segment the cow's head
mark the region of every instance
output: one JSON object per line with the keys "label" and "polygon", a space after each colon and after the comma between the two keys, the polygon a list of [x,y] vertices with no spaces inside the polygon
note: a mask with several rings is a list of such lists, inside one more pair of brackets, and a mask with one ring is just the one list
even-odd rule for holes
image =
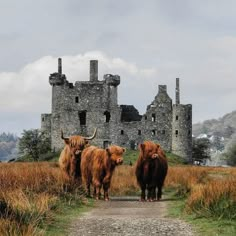
{"label": "cow's head", "polygon": [[96,135],[97,131],[97,128],[95,128],[94,133],[91,137],[85,137],[77,135],[76,135],[69,137],[64,137],[62,129],[61,132],[61,137],[64,141],[66,145],[68,145],[71,155],[72,156],[79,157],[81,154],[84,148],[88,145],[88,141],[94,139]]}
{"label": "cow's head", "polygon": [[108,155],[113,163],[115,163],[115,165],[119,165],[123,163],[123,155],[125,151],[125,148],[124,148],[114,145],[111,146],[106,149],[106,150],[108,154]]}
{"label": "cow's head", "polygon": [[139,146],[140,152],[140,154],[144,160],[149,160],[158,158],[159,155],[158,154],[160,146],[159,144],[156,144],[150,141],[145,141],[145,142],[140,144]]}

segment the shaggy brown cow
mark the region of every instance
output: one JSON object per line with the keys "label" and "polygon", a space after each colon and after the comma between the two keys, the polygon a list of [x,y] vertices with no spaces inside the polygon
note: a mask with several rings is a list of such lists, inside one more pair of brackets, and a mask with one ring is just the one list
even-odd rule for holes
{"label": "shaggy brown cow", "polygon": [[81,154],[84,148],[88,145],[88,141],[94,139],[96,135],[97,129],[95,129],[94,134],[90,137],[85,137],[77,135],[66,138],[63,136],[63,132],[61,130],[61,137],[64,141],[65,142],[65,146],[60,155],[59,160],[59,165],[61,169],[66,175],[66,176],[75,180],[80,180],[81,178],[80,163],[81,158]]}
{"label": "shaggy brown cow", "polygon": [[123,158],[122,156],[125,151],[125,149],[121,147],[113,145],[106,149],[102,149],[92,146],[89,147],[84,150],[81,157],[81,164],[82,180],[86,187],[88,196],[90,196],[90,185],[92,184],[94,188],[94,192],[93,196],[100,200],[101,192],[101,186],[104,190],[104,198],[106,201],[109,200],[108,191],[110,184],[113,172],[116,166],[123,163]]}
{"label": "shaggy brown cow", "polygon": [[[145,192],[147,188],[147,199],[150,201],[156,200],[160,200],[162,195],[162,189],[167,172],[168,166],[167,159],[164,152],[161,148],[159,144],[156,144],[150,141],[146,141],[139,145],[140,153],[136,165],[136,170],[135,172],[138,184],[141,188],[141,201],[144,201],[146,199]],[[157,190],[157,197],[156,194],[156,188]]]}

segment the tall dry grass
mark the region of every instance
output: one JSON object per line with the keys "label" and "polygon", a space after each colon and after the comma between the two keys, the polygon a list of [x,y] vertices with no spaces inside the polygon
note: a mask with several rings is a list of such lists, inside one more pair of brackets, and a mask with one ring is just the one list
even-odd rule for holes
{"label": "tall dry grass", "polygon": [[[193,212],[201,216],[211,216],[221,218],[236,219],[236,168],[209,167],[187,166],[178,166],[174,167],[169,167],[168,173],[165,182],[165,188],[170,188],[175,189],[177,195],[187,198],[186,206],[185,208],[187,212]],[[134,166],[121,166],[116,169],[111,184],[111,194],[116,195],[129,195],[136,194],[139,190],[134,173]]]}
{"label": "tall dry grass", "polygon": [[110,192],[113,195],[119,196],[122,195],[132,195],[138,192],[139,191],[139,187],[138,187],[135,175],[135,166],[123,165],[118,167],[117,167],[114,174],[112,178]]}
{"label": "tall dry grass", "polygon": [[76,183],[71,182],[62,175],[56,163],[44,163],[1,163],[0,166],[0,235],[40,235],[44,233],[42,229],[45,222],[50,223],[53,219],[53,211],[58,207],[59,200],[70,203],[72,199],[78,201],[84,201],[83,193]]}

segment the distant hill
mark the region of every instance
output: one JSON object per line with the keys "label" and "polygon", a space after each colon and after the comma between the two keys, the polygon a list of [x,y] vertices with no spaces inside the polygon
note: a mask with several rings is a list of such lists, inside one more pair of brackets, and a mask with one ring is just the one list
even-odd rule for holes
{"label": "distant hill", "polygon": [[235,132],[236,134],[236,111],[234,111],[232,112],[227,114],[222,117],[223,118],[207,120],[201,123],[193,124],[193,135],[196,137],[202,134],[215,135],[223,137],[227,139],[231,137]]}
{"label": "distant hill", "polygon": [[226,148],[228,144],[235,140],[236,134],[236,111],[227,114],[222,117],[223,118],[207,120],[201,123],[193,124],[193,133],[194,137],[199,138],[203,137],[207,139],[208,137],[212,144],[213,153],[215,151],[222,151]]}
{"label": "distant hill", "polygon": [[6,133],[4,132],[0,134],[0,161],[6,161],[13,158],[16,158],[17,154],[17,147],[18,137],[15,135],[11,133]]}

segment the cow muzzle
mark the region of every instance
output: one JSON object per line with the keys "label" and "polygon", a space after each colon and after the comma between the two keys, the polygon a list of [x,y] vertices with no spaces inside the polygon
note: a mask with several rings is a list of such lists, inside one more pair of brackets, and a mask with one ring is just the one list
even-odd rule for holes
{"label": "cow muzzle", "polygon": [[80,155],[82,152],[82,150],[76,150],[75,153],[75,155]]}
{"label": "cow muzzle", "polygon": [[118,158],[116,162],[118,164],[116,165],[121,165],[123,163],[123,159],[122,158]]}
{"label": "cow muzzle", "polygon": [[150,157],[153,159],[155,159],[159,157],[157,153],[155,153]]}

